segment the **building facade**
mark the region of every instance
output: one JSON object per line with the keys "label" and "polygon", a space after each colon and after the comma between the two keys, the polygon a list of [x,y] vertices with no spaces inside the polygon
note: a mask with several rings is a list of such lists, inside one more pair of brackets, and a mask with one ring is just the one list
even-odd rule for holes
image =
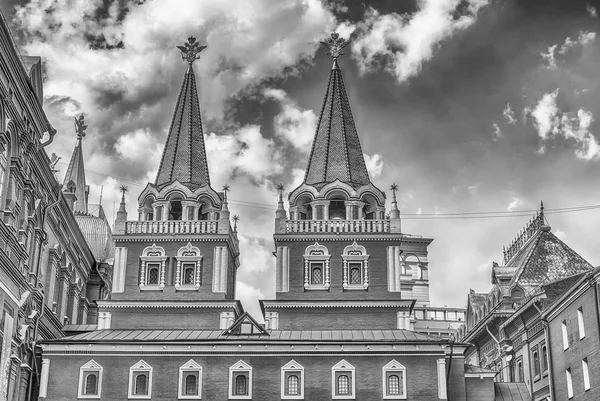
{"label": "building facade", "polygon": [[37,392],[43,368],[37,356],[38,342],[64,336],[69,325],[95,323],[94,301],[109,293],[110,289],[109,275],[104,273],[110,262],[109,255],[102,259],[103,269],[93,251],[85,231],[73,213],[68,200],[54,176],[54,164],[46,154],[45,147],[52,142],[56,133],[43,112],[42,70],[40,57],[20,56],[3,17],[0,14],[0,220],[0,367],[0,400],[16,401],[37,399]]}
{"label": "building facade", "polygon": [[[289,212],[284,209],[282,187],[275,219],[276,298],[261,301],[265,324],[258,324],[234,298],[239,252],[236,229],[231,227],[227,199],[228,185],[216,192],[211,186],[202,133],[202,125],[193,65],[204,47],[193,38],[179,48],[187,65],[156,180],[139,195],[137,220],[127,220],[124,191],[114,230],[115,253],[111,295],[98,302],[98,325],[93,330],[44,343],[42,359],[47,372],[41,385],[40,397],[47,400],[96,399],[116,400],[137,399],[279,400],[283,399],[422,400],[467,400],[467,387],[476,399],[492,399],[494,390],[489,371],[465,368],[463,355],[467,344],[410,330],[416,326],[413,310],[417,304],[426,322],[429,299],[427,248],[433,239],[402,233],[394,186],[392,208],[386,218],[385,193],[370,182],[337,59],[347,42],[334,33],[324,44],[334,59],[304,182],[289,194]],[[461,310],[438,308],[444,312],[443,318],[458,323]],[[436,333],[449,330],[438,326]]]}

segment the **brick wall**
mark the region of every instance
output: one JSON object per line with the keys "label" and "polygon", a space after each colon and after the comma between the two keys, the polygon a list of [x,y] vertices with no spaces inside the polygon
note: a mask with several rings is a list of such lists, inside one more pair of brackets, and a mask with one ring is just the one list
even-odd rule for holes
{"label": "brick wall", "polygon": [[279,312],[279,330],[341,330],[350,328],[354,330],[385,329],[397,329],[397,313],[398,309],[390,308],[316,308],[294,309],[269,309],[268,311]]}
{"label": "brick wall", "polygon": [[[253,367],[252,399],[264,401],[281,401],[281,367],[293,359],[304,367],[305,377],[305,400],[324,400],[331,399],[331,369],[335,364],[344,359],[356,368],[356,400],[363,401],[382,400],[382,367],[394,358],[407,368],[407,392],[409,400],[438,400],[436,361],[442,355],[419,355],[407,356],[395,355],[383,356],[373,355],[365,356],[337,355],[305,356],[297,355],[241,356],[231,355],[209,356],[204,355],[170,356],[140,355],[120,356],[83,355],[51,356],[48,395],[46,400],[52,401],[77,399],[77,386],[79,378],[79,367],[93,359],[103,367],[102,399],[114,401],[127,399],[129,373],[129,367],[142,359],[153,367],[152,399],[168,401],[177,399],[179,367],[192,358],[203,367],[203,376],[202,399],[220,401],[228,400],[229,367],[241,359]],[[454,400],[464,400],[466,395],[460,360],[454,362],[449,396]]]}
{"label": "brick wall", "polygon": [[209,309],[193,308],[118,308],[112,309],[106,308],[101,310],[111,312],[111,329],[168,329],[172,330],[181,329],[214,329],[218,330],[220,323],[220,312],[231,312],[235,310],[231,309],[223,309],[213,308]]}

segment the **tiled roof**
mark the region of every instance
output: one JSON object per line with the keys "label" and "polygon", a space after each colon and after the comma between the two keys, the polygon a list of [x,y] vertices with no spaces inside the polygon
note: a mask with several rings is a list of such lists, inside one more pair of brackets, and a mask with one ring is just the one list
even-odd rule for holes
{"label": "tiled roof", "polygon": [[114,258],[114,244],[110,225],[104,216],[102,211],[99,216],[95,216],[89,213],[85,214],[75,213],[75,219],[96,261],[101,262],[105,262]]}
{"label": "tiled roof", "polygon": [[157,176],[156,185],[160,187],[176,180],[194,189],[206,185],[210,185],[210,180],[205,148],[200,111],[194,72],[192,65],[188,65],[179,94]]}
{"label": "tiled roof", "polygon": [[344,86],[342,75],[336,59],[334,62],[314,139],[304,182],[319,188],[328,183],[338,180],[357,188],[370,182],[348,98]]}
{"label": "tiled roof", "polygon": [[494,382],[495,397],[495,401],[528,401],[532,400],[532,398],[525,383],[506,383]]}
{"label": "tiled roof", "polygon": [[593,270],[592,265],[584,259],[558,238],[549,230],[549,227],[545,227],[538,232],[528,245],[521,249],[515,259],[520,264],[512,264],[518,268],[513,278],[511,284],[517,283],[527,289],[536,288],[543,284]]}
{"label": "tiled roof", "polygon": [[127,341],[136,342],[140,341],[149,342],[174,341],[178,342],[226,340],[235,341],[245,340],[264,341],[303,341],[312,342],[317,341],[321,342],[336,341],[351,341],[404,342],[446,342],[438,337],[433,337],[407,330],[341,330],[271,331],[267,334],[261,335],[252,334],[248,335],[241,334],[231,335],[224,334],[222,330],[98,330],[69,337],[64,337],[49,342],[102,342]]}
{"label": "tiled roof", "polygon": [[63,189],[67,190],[70,182],[73,182],[75,186],[75,192],[76,200],[73,207],[74,212],[86,213],[88,212],[87,208],[86,183],[83,154],[82,151],[82,138],[78,137],[76,146],[71,157],[63,183]]}

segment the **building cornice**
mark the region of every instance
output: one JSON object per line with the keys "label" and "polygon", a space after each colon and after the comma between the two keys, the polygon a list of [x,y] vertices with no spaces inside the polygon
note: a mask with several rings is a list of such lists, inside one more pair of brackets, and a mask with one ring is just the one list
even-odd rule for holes
{"label": "building cornice", "polygon": [[122,301],[114,300],[109,301],[96,301],[99,308],[105,308],[107,309],[116,308],[175,308],[179,309],[183,308],[188,309],[192,308],[201,309],[211,309],[234,308],[243,312],[243,309],[239,300],[208,301],[149,301],[145,300],[135,301],[126,300]]}
{"label": "building cornice", "polygon": [[364,300],[358,301],[330,301],[326,300],[320,301],[272,300],[258,300],[262,308],[344,308],[383,308],[381,307],[412,309],[416,301],[417,300],[378,300],[368,301]]}
{"label": "building cornice", "polygon": [[404,244],[412,243],[417,244],[424,244],[428,245],[434,240],[431,238],[407,237],[402,234],[397,233],[343,233],[304,233],[300,234],[296,233],[290,234],[274,234],[274,240],[277,241],[287,242],[302,241],[317,241],[321,242],[342,240],[347,241],[352,241],[352,240],[365,242],[386,241],[400,241]]}

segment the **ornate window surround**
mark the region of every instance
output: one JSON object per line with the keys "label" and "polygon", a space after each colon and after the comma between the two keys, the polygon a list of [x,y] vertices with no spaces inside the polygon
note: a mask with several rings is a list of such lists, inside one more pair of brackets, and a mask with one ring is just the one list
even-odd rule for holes
{"label": "ornate window surround", "polygon": [[[179,249],[177,253],[176,260],[177,261],[176,265],[175,288],[178,290],[198,290],[201,285],[201,269],[203,256],[199,248],[191,245],[190,241],[186,246]],[[195,263],[194,278],[194,284],[190,285],[183,284],[183,279],[182,264],[186,263]]]}
{"label": "ornate window surround", "polygon": [[[332,367],[332,399],[343,399],[347,400],[356,398],[355,373],[355,369],[353,365],[349,364],[346,360],[342,360]],[[349,379],[350,381],[349,386],[350,394],[338,394],[338,373],[344,373],[350,376]]]}
{"label": "ornate window surround", "polygon": [[[130,368],[129,381],[128,398],[133,399],[151,399],[152,389],[152,374],[153,368],[144,361],[142,359]],[[135,394],[134,390],[136,382],[136,375],[134,374],[138,372],[147,373],[148,377],[147,386],[147,394]]]}
{"label": "ornate window surround", "polygon": [[[328,290],[330,286],[330,260],[331,256],[326,246],[316,243],[307,247],[304,256],[304,286],[305,290]],[[323,277],[323,284],[311,284],[310,280],[311,270],[311,262],[318,262],[323,263],[324,268]]]}
{"label": "ornate window surround", "polygon": [[[78,398],[87,399],[100,399],[101,397],[102,381],[103,367],[93,360],[90,361],[80,367],[79,383],[78,388]],[[97,389],[96,394],[85,394],[85,389],[87,378],[87,373],[97,373],[97,384],[96,382]]]}
{"label": "ornate window surround", "polygon": [[[155,243],[151,246],[147,247],[144,249],[140,258],[141,260],[140,281],[139,286],[140,290],[162,290],[165,286],[165,277],[167,256],[163,247],[157,246]],[[158,285],[146,285],[147,275],[147,263],[156,263],[160,263],[159,276],[159,281]]]}
{"label": "ornate window surround", "polygon": [[[364,246],[358,245],[355,240],[353,244],[345,247],[342,254],[343,262],[343,286],[344,290],[364,290],[368,289],[369,283],[369,273],[368,261],[369,257]],[[357,262],[361,264],[361,268],[362,284],[350,284],[350,278],[349,263],[355,263]]]}
{"label": "ornate window surround", "polygon": [[[296,361],[292,360],[281,368],[281,399],[304,399],[304,370],[303,366],[299,364]],[[288,377],[293,374],[297,375],[299,378],[298,388],[300,393],[296,395],[286,395],[286,391],[288,382]]]}
{"label": "ornate window surround", "polygon": [[[229,369],[229,399],[252,399],[252,367],[246,363],[242,359],[233,365]],[[236,383],[236,373],[242,373],[246,375],[247,379],[247,395],[236,395],[234,390]]]}
{"label": "ornate window surround", "polygon": [[[202,399],[202,367],[198,363],[193,360],[190,360],[180,367],[179,372],[179,384],[178,399]],[[197,373],[197,395],[185,395],[185,373],[191,373]]]}
{"label": "ornate window surround", "polygon": [[[395,360],[392,360],[382,368],[383,399],[388,400],[402,400],[407,399],[406,388],[406,367],[401,364]],[[401,374],[401,378],[400,385],[401,394],[388,394],[388,377],[394,373]]]}

